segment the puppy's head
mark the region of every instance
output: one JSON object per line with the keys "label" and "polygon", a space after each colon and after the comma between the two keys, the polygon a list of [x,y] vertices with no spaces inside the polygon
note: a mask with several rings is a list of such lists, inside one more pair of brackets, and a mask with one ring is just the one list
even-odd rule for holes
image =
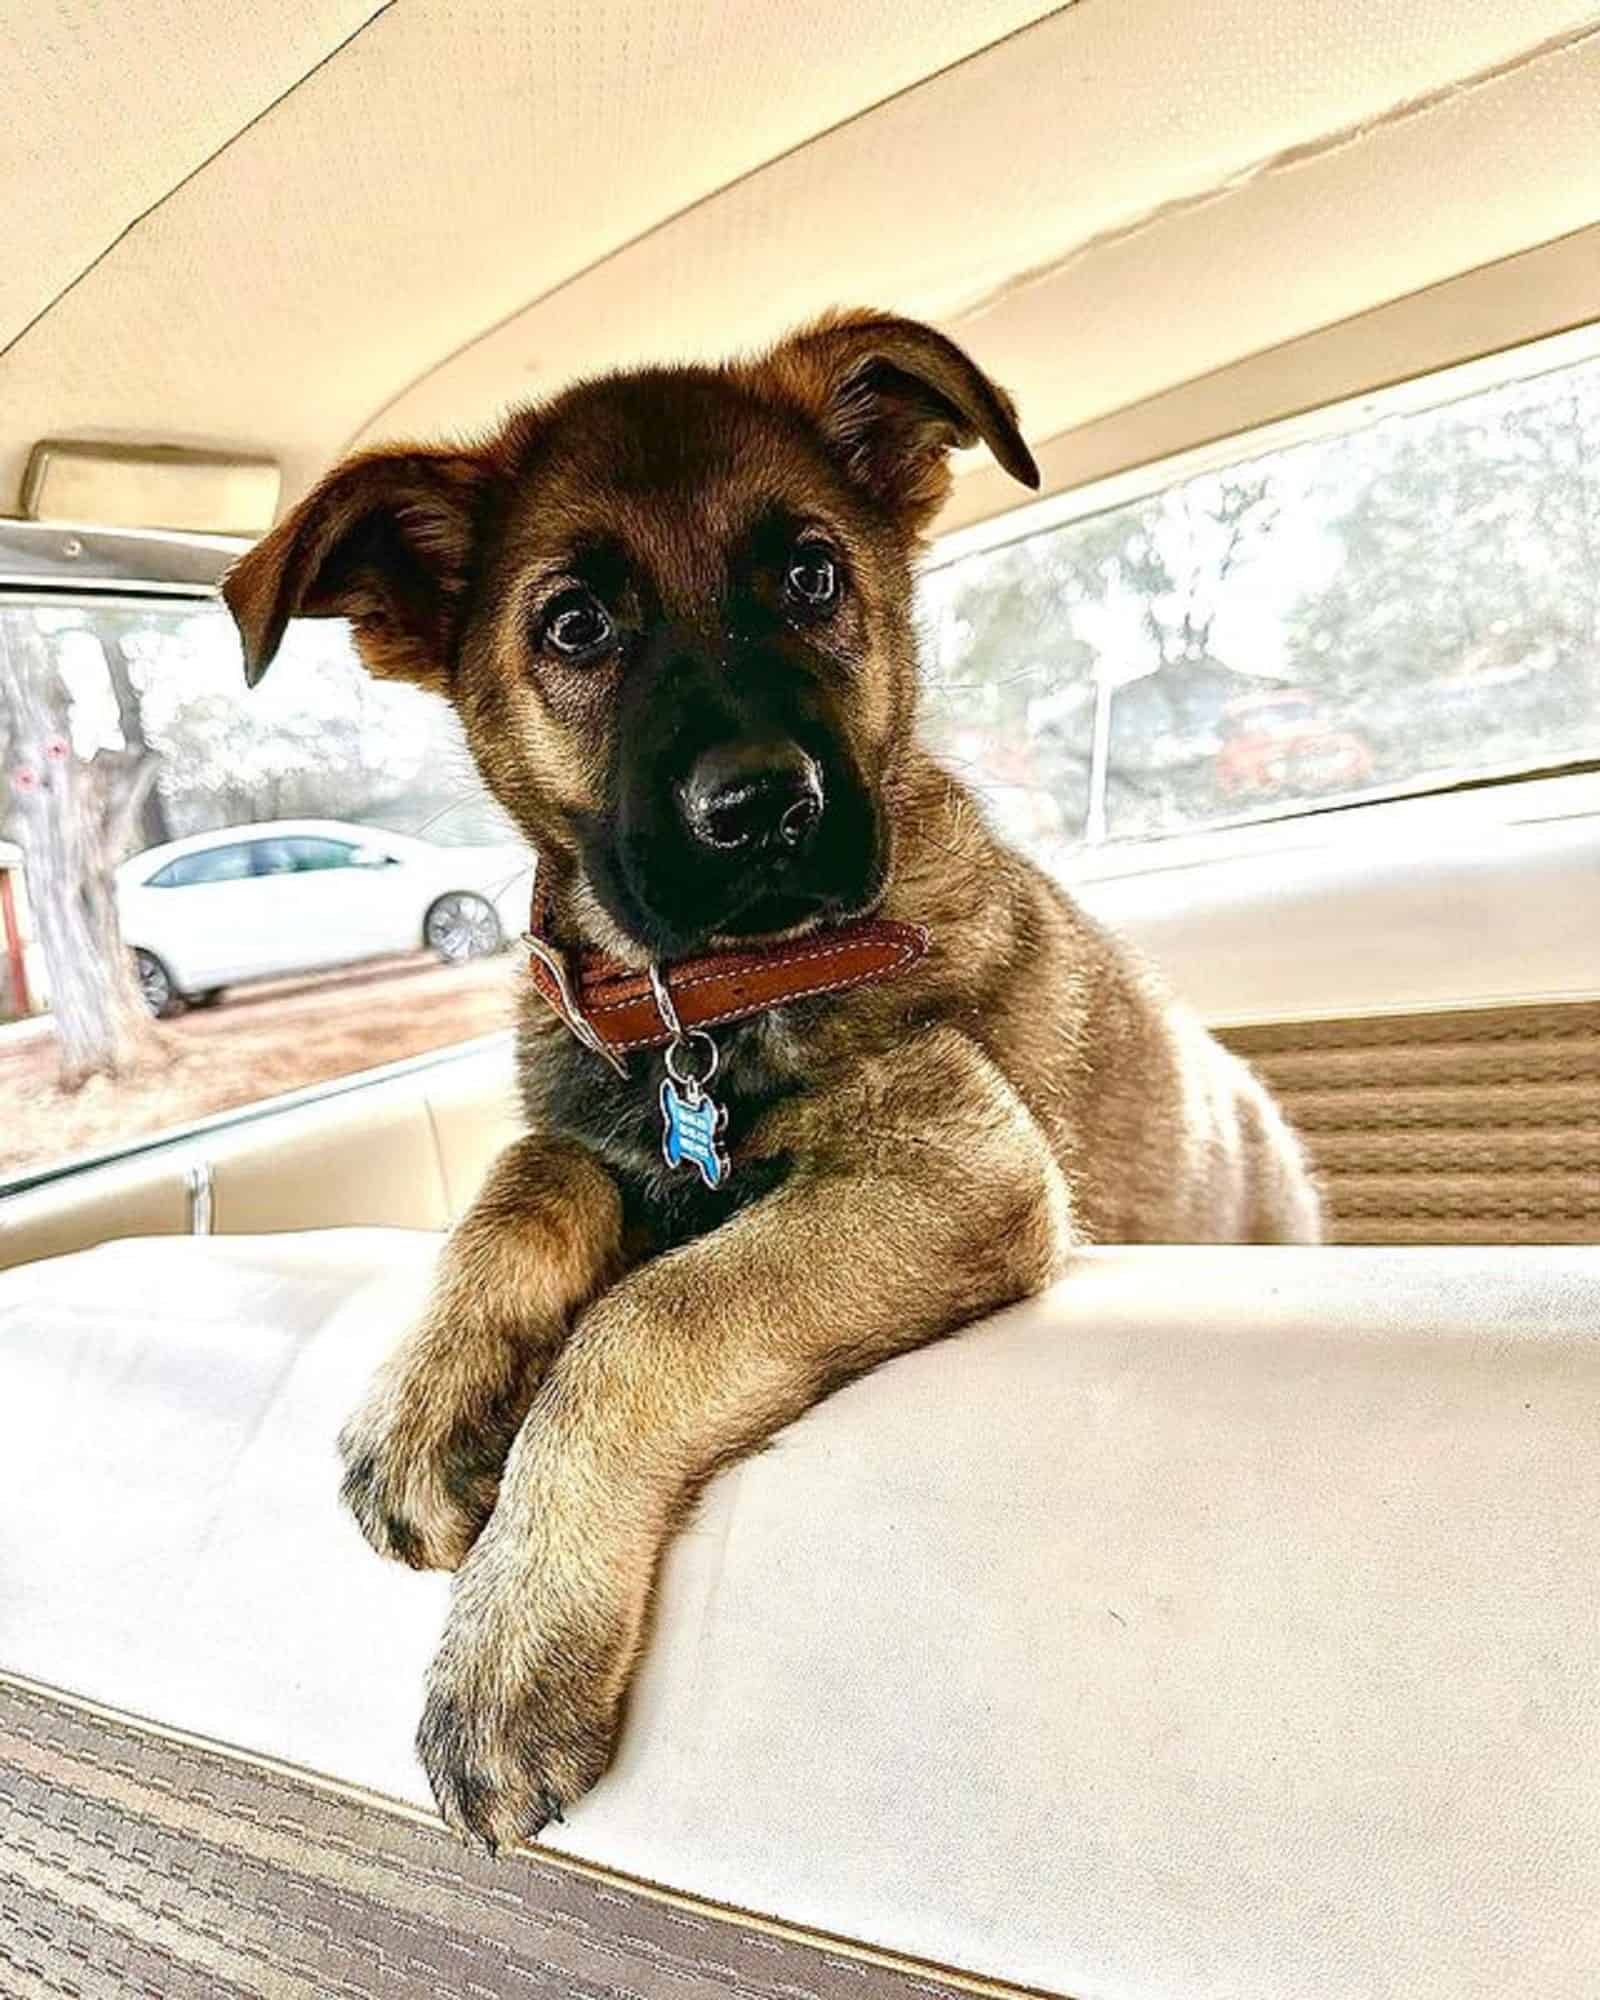
{"label": "puppy's head", "polygon": [[893,860],[892,776],[911,727],[915,677],[911,603],[913,556],[949,489],[948,451],[982,441],[1018,480],[1039,483],[1009,401],[958,348],[930,328],[889,316],[831,316],[750,364],[638,371],[592,381],[512,418],[495,438],[475,448],[381,450],[347,460],[236,565],[224,584],[252,684],[267,670],[291,617],[346,616],[369,669],[441,692],[455,704],[486,780],[561,880],[588,935],[632,956],[675,956],[709,939],[764,937],[874,906]]}

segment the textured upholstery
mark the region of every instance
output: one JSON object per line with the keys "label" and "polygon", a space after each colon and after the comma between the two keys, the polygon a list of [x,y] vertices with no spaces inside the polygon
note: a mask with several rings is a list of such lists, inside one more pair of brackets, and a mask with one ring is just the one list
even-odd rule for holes
{"label": "textured upholstery", "polygon": [[1223,1038],[1262,1073],[1306,1142],[1324,1189],[1326,1235],[1343,1243],[1600,1243],[1600,1003],[1589,1002],[1282,1024],[1227,1032]]}
{"label": "textured upholstery", "polygon": [[[1201,35],[1187,0],[1069,9],[768,166],[595,264],[431,368],[370,420],[364,439],[417,434],[489,413],[509,394],[548,387],[596,363],[596,327],[604,327],[604,361],[710,351],[771,336],[801,316],[842,299],[867,298],[932,317],[967,342],[1016,394],[1030,438],[1049,439],[1273,347],[1600,219],[1587,171],[1600,91],[1600,5],[1470,7],[1234,0],[1208,6]],[[1592,267],[1564,298],[1527,291],[1519,339],[1600,314],[1600,283]],[[1317,375],[1301,358],[1299,408],[1322,401]],[[990,509],[1016,506],[1017,492],[987,481]],[[1396,355],[1363,388],[1408,371]],[[1406,228],[1393,228],[1397,188],[1404,190]],[[1475,200],[1457,198],[1462,172],[1469,172]]]}
{"label": "textured upholstery", "polygon": [[[1095,2000],[1403,1994],[1417,2000],[1535,1988],[1545,2000],[1590,2000],[1600,1948],[1600,1708],[1594,1582],[1600,1562],[1600,1251],[1188,1251],[1095,1252],[1049,1297],[854,1384],[716,1485],[668,1561],[655,1629],[614,1769],[557,1835],[566,1852],[699,1896],[947,1965]],[[408,1741],[447,1585],[376,1561],[336,1510],[331,1438],[345,1407],[416,1301],[436,1239],[374,1232],[122,1244],[0,1278],[0,1667],[425,1806]]]}
{"label": "textured upholstery", "polygon": [[[0,506],[14,506],[28,447],[40,436],[106,432],[261,449],[283,459],[290,495],[355,437],[463,429],[574,374],[640,354],[721,353],[840,299],[862,298],[933,316],[970,339],[1019,395],[1033,437],[1044,439],[1261,351],[1596,222],[1592,145],[1600,72],[1597,0],[1346,0],[1212,0],[1199,31],[1187,0],[1049,7],[1046,0],[928,0],[892,8],[642,0],[524,6],[511,0],[301,1],[275,10],[185,9],[163,0],[88,11],[73,0],[11,0],[0,9],[8,93],[0,172],[21,254],[0,280]],[[1524,335],[1593,315],[1593,283],[1528,301]]]}
{"label": "textured upholstery", "polygon": [[[3,8],[8,78],[20,67],[31,79],[24,102],[54,144],[15,137],[16,171],[0,174],[22,216],[68,210],[60,248],[0,329],[0,405],[5,413],[0,495],[11,506],[30,439],[107,426],[164,438],[254,439],[303,473],[331,457],[375,408],[455,347],[610,250],[766,161],[1036,17],[1043,0],[941,0],[889,12],[825,0],[805,10],[766,0],[731,11],[717,0],[525,6],[514,0],[407,0],[406,5],[294,5],[262,12],[299,21],[232,35],[233,6],[199,39],[171,0],[138,0],[119,35],[100,33],[72,0],[20,0]],[[142,203],[149,215],[114,243],[116,212],[138,181],[127,164],[175,96],[196,108],[145,170],[161,183]],[[62,201],[56,152],[96,154],[83,108],[100,106],[118,133],[101,187]],[[43,110],[62,99],[72,108],[61,132]]]}
{"label": "textured upholstery", "polygon": [[[71,0],[10,0],[0,8],[0,36],[6,79],[6,121],[0,132],[0,182],[19,206],[26,231],[0,265],[0,349],[10,344],[149,209],[190,176],[273,101],[287,92],[375,11],[373,0],[305,0],[271,9],[252,8],[245,0],[217,0],[200,11],[180,0],[128,0],[113,8],[87,9]],[[92,108],[93,143],[85,143]]]}
{"label": "textured upholstery", "polygon": [[461,1847],[440,1824],[418,1812],[24,1684],[0,1675],[0,1989],[8,2000],[130,2000],[437,2000],[923,2000],[957,2000],[973,1987],[940,1971],[654,1892],[541,1854],[494,1860]]}

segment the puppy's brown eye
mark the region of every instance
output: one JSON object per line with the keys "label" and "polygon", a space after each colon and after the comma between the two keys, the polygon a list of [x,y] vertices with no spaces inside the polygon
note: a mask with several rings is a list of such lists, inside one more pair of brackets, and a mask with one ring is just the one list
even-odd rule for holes
{"label": "puppy's brown eye", "polygon": [[785,578],[785,587],[790,600],[801,608],[814,611],[827,609],[836,602],[840,591],[840,568],[829,551],[821,546],[804,545],[793,552]]}
{"label": "puppy's brown eye", "polygon": [[571,590],[560,594],[547,609],[542,622],[542,639],[549,650],[566,660],[580,662],[596,659],[611,646],[614,636],[614,624],[604,606],[589,591]]}

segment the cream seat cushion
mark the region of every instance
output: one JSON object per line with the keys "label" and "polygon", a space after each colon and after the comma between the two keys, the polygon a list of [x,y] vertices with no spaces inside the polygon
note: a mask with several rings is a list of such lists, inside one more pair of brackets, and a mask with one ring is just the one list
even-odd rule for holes
{"label": "cream seat cushion", "polygon": [[[989,1976],[1075,1996],[1447,1996],[1535,1989],[1547,2000],[1600,1991],[1600,1250],[1095,1251],[1052,1295],[854,1384],[716,1485],[669,1559],[657,1623],[614,1769],[556,1836],[569,1852],[700,1896]],[[377,1562],[336,1508],[332,1436],[368,1372],[414,1310],[440,1239],[397,1230],[123,1242],[0,1277],[0,1669],[425,1805],[409,1741],[448,1583]]]}

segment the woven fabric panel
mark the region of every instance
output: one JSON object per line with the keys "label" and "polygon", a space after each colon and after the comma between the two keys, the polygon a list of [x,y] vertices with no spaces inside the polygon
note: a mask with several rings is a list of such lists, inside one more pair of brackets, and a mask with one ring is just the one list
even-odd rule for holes
{"label": "woven fabric panel", "polygon": [[0,1993],[10,2000],[67,1994],[93,2000],[461,2000],[722,2000],[947,2000],[1002,1988],[944,1977],[663,1898],[522,1853],[496,1861],[464,1850],[439,1826],[289,1774],[101,1716],[66,1698],[0,1681]]}
{"label": "woven fabric panel", "polygon": [[1401,1016],[1294,1023],[1227,1030],[1221,1037],[1263,1075],[1303,1137],[1324,1184],[1331,1241],[1366,1244],[1475,1244],[1600,1242],[1600,1002],[1571,1002]]}

